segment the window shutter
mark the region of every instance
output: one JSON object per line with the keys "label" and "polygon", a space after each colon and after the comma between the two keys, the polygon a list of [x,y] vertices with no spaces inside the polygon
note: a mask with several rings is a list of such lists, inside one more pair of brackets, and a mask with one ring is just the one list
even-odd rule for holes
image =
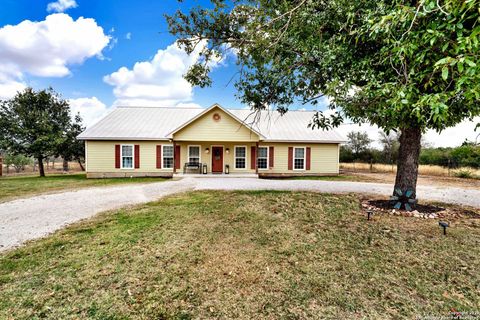
{"label": "window shutter", "polygon": [[288,150],[288,170],[293,170],[293,147],[289,147]]}
{"label": "window shutter", "polygon": [[120,156],[120,145],[115,145],[115,168],[119,169],[121,167]]}
{"label": "window shutter", "polygon": [[174,156],[175,167],[176,169],[180,169],[180,145],[175,145]]}
{"label": "window shutter", "polygon": [[255,146],[251,146],[251,169],[256,169],[256,148]]}
{"label": "window shutter", "polygon": [[156,148],[156,167],[157,169],[161,169],[162,159],[162,147],[161,145],[157,145]]}
{"label": "window shutter", "polygon": [[134,157],[134,168],[140,168],[140,146],[138,145],[134,145],[135,154]]}
{"label": "window shutter", "polygon": [[269,167],[272,168],[274,167],[274,148],[275,147],[271,146],[269,148]]}
{"label": "window shutter", "polygon": [[311,149],[312,148],[308,147],[306,149],[306,170],[310,170],[311,168]]}

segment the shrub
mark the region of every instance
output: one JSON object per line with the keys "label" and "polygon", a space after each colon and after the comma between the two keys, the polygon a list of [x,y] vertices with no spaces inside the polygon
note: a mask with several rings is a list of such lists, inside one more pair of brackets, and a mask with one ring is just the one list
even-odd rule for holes
{"label": "shrub", "polygon": [[456,171],[454,174],[456,177],[470,179],[477,178],[471,170],[466,169],[463,169]]}

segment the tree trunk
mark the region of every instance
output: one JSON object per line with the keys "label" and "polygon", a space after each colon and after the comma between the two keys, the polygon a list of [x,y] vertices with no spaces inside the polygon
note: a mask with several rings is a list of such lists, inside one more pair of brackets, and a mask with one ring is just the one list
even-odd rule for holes
{"label": "tree trunk", "polygon": [[40,177],[45,177],[45,173],[44,169],[43,158],[44,157],[41,156],[37,157],[38,161],[39,173]]}
{"label": "tree trunk", "polygon": [[81,160],[78,160],[78,163],[81,169],[81,171],[85,171],[85,169],[82,163],[81,164]]}
{"label": "tree trunk", "polygon": [[395,189],[400,189],[403,193],[411,189],[415,198],[416,196],[416,189],[418,173],[418,168],[421,145],[421,137],[422,133],[420,128],[406,128],[401,131],[399,153],[397,163],[397,171],[395,183]]}
{"label": "tree trunk", "polygon": [[63,159],[63,171],[68,172],[69,170],[69,165],[67,160],[65,159]]}

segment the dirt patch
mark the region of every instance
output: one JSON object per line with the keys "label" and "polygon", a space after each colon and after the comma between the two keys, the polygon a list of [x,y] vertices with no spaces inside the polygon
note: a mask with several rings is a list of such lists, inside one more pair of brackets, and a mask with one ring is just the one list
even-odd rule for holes
{"label": "dirt patch", "polygon": [[362,199],[361,204],[365,215],[369,210],[374,214],[386,214],[417,218],[450,220],[449,221],[461,219],[480,219],[480,212],[474,209],[461,206],[437,204],[431,204],[427,203],[423,204],[418,204],[410,211],[394,209],[390,200],[384,199]]}

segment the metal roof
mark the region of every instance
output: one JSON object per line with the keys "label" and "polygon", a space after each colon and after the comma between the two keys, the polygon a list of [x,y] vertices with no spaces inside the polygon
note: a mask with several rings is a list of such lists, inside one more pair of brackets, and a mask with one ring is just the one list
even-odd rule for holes
{"label": "metal roof", "polygon": [[[171,138],[170,134],[203,113],[206,109],[196,108],[154,107],[117,107],[100,121],[80,134],[78,138],[84,140],[167,140]],[[244,123],[252,130],[261,134],[263,141],[316,142],[343,143],[345,139],[334,130],[325,131],[317,129],[313,130],[307,127],[315,112],[311,111],[288,111],[283,117],[277,111],[263,111],[256,117],[252,111],[245,109],[225,109],[218,105],[213,105],[222,109]]]}

